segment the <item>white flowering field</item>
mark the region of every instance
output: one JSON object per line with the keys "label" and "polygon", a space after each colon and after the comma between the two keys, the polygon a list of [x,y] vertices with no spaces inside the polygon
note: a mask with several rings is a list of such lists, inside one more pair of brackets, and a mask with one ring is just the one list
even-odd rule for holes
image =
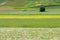
{"label": "white flowering field", "polygon": [[60,28],[0,28],[0,40],[60,40]]}

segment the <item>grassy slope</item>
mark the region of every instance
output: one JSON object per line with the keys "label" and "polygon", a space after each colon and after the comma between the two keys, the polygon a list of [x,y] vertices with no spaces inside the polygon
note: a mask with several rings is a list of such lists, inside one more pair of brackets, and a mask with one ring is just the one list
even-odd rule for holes
{"label": "grassy slope", "polygon": [[[30,0],[9,0],[11,1],[6,4],[3,6],[8,6],[16,8],[19,8],[24,7],[22,8],[26,7],[24,8],[32,6],[33,4],[33,6],[37,4],[35,4],[36,1],[40,2],[38,1],[42,2],[43,5],[51,5],[49,2],[49,0],[32,0],[34,1]],[[60,4],[60,3],[57,3],[59,4],[55,4],[58,5]],[[39,6],[38,3],[37,6]],[[52,3],[52,5],[53,5],[53,4]]]}

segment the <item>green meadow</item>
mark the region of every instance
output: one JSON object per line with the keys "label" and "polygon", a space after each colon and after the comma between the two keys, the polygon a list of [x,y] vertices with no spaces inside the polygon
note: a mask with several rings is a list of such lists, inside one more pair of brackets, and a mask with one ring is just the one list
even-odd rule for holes
{"label": "green meadow", "polygon": [[0,19],[0,27],[5,28],[5,27],[10,28],[59,28],[60,26],[60,19]]}

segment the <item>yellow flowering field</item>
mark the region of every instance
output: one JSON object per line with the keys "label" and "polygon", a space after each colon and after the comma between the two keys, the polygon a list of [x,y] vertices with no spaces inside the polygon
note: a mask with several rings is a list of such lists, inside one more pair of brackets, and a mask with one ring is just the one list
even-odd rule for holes
{"label": "yellow flowering field", "polygon": [[14,18],[19,19],[39,19],[50,18],[60,18],[60,15],[0,15],[0,19],[16,19]]}

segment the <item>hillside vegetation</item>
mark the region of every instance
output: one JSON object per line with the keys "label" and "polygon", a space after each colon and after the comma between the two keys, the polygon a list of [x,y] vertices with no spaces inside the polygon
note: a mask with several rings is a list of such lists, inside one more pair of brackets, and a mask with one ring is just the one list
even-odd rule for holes
{"label": "hillside vegetation", "polygon": [[[0,4],[6,2],[4,5],[4,6],[8,6],[18,8],[22,8],[33,7],[43,5],[47,6],[48,5],[60,5],[60,0],[0,0]],[[7,1],[8,1],[8,2],[7,3]]]}

